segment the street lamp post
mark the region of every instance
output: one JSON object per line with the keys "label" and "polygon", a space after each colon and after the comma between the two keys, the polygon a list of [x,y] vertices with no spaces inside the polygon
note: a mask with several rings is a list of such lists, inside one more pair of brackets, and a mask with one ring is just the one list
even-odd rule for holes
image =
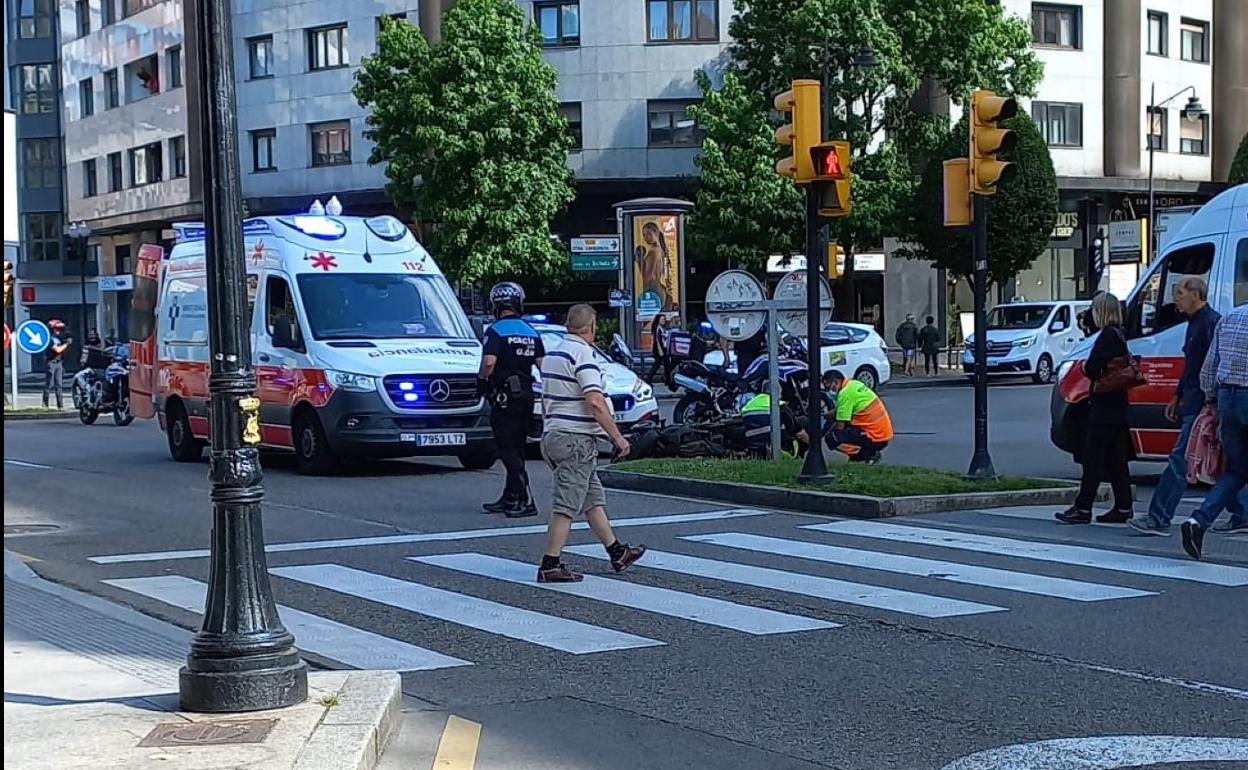
{"label": "street lamp post", "polygon": [[88,307],[86,283],[86,267],[88,252],[88,241],[92,232],[91,228],[84,222],[72,222],[66,229],[66,233],[72,241],[80,264],[80,317],[81,325],[78,333],[85,339],[88,329]]}
{"label": "street lamp post", "polygon": [[188,0],[185,16],[197,43],[193,62],[200,119],[198,130],[202,168],[211,375],[209,379],[211,452],[210,473],[213,512],[208,589],[203,620],[179,678],[181,708],[199,712],[239,712],[272,709],[300,703],[307,699],[307,671],[290,634],[280,622],[268,575],[262,521],[262,475],[258,447],[260,440],[255,375],[251,364],[242,227],[242,200],[238,149],[230,0]]}
{"label": "street lamp post", "polygon": [[[1182,114],[1190,120],[1197,120],[1206,113],[1196,94],[1194,86],[1187,86],[1161,102],[1156,101],[1156,86],[1153,82],[1150,91],[1150,102],[1148,110],[1147,142],[1148,154],[1148,262],[1155,256],[1155,201],[1154,160],[1156,145],[1154,140],[1153,123],[1157,117],[1156,111],[1190,90],[1191,94]],[[1163,124],[1162,136],[1165,130]]]}

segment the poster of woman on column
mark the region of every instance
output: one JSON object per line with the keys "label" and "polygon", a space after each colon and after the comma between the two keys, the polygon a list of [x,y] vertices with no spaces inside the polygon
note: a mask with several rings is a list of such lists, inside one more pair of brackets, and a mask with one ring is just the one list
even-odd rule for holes
{"label": "poster of woman on column", "polygon": [[678,217],[673,215],[634,216],[634,256],[635,284],[638,295],[637,308],[637,319],[643,323],[652,321],[654,316],[661,313],[674,320],[680,309],[679,241]]}

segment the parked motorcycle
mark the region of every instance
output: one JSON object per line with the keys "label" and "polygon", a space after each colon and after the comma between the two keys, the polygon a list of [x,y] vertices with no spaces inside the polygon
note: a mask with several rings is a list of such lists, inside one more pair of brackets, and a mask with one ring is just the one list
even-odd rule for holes
{"label": "parked motorcycle", "polygon": [[[85,425],[92,425],[101,413],[111,413],[115,424],[119,426],[127,426],[135,419],[130,407],[129,373],[134,366],[129,360],[128,345],[113,345],[103,351],[92,351],[86,366],[75,375],[73,393],[80,420]],[[108,363],[102,369],[94,364],[103,363],[106,358]]]}
{"label": "parked motorcycle", "polygon": [[[691,424],[704,423],[739,414],[744,405],[755,395],[768,389],[769,358],[765,355],[756,359],[745,373],[738,375],[709,367],[697,359],[682,362],[673,377],[674,384],[686,391],[674,407],[673,421],[678,424]],[[790,419],[804,415],[809,383],[809,372],[800,341],[793,338],[787,338],[778,348],[779,356],[777,371],[780,387],[781,407]]]}

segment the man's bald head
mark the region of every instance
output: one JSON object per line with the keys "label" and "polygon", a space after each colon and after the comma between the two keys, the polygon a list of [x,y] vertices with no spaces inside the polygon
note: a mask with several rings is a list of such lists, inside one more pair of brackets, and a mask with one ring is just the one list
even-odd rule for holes
{"label": "man's bald head", "polygon": [[589,341],[593,340],[597,315],[593,307],[587,304],[577,304],[570,309],[565,320],[565,324],[570,333],[583,337]]}

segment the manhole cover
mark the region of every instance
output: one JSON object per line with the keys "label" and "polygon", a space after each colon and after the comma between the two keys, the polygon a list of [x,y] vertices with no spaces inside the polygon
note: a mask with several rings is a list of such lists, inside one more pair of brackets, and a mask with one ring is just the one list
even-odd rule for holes
{"label": "manhole cover", "polygon": [[139,747],[157,747],[213,745],[255,743],[263,742],[278,720],[272,719],[247,720],[159,724],[139,743]]}
{"label": "manhole cover", "polygon": [[42,524],[16,524],[12,525],[4,525],[4,536],[16,535],[39,534],[54,531],[60,529],[58,525]]}

